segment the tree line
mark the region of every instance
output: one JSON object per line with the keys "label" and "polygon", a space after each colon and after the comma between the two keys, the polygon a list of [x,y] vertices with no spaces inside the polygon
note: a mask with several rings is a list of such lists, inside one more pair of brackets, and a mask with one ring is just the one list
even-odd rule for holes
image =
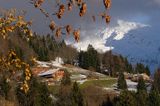
{"label": "tree line", "polygon": [[19,32],[20,33],[16,36],[9,36],[8,39],[3,40],[5,39],[0,38],[0,40],[2,43],[0,46],[1,51],[0,54],[3,55],[7,54],[7,50],[13,49],[19,57],[21,59],[29,62],[30,57],[31,58],[36,56],[37,60],[44,61],[48,61],[53,60],[57,57],[61,57],[67,65],[68,64],[74,64],[75,60],[77,60],[79,65],[79,67],[90,70],[104,73],[104,70],[108,70],[108,73],[112,76],[116,76],[118,71],[119,72],[138,73],[145,73],[150,76],[150,71],[148,66],[143,65],[142,63],[137,63],[133,68],[133,65],[128,61],[126,57],[122,57],[124,56],[117,54],[111,52],[113,51],[108,51],[104,53],[99,53],[92,45],[88,45],[88,47],[86,51],[78,51],[70,45],[66,45],[65,41],[61,40],[57,41],[53,36],[49,34],[47,35],[38,35],[37,33],[33,33],[33,37],[31,37],[29,41],[26,41],[23,37],[21,33]]}
{"label": "tree line", "polygon": [[129,62],[126,57],[124,57],[121,55],[115,54],[111,52],[113,51],[108,51],[104,53],[100,53],[96,50],[94,49],[92,45],[89,45],[87,49],[87,51],[80,51],[78,55],[79,66],[82,68],[92,70],[90,71],[95,71],[104,73],[105,75],[105,70],[107,70],[109,75],[113,76],[117,76],[117,73],[121,72],[136,73],[145,73],[150,76],[150,71],[149,67],[141,63],[137,63],[135,66],[135,67],[130,63]]}
{"label": "tree line", "polygon": [[102,106],[160,106],[160,91],[159,87],[160,79],[160,69],[157,69],[154,75],[154,78],[152,83],[151,84],[151,89],[149,90],[147,90],[147,87],[144,80],[142,79],[144,78],[139,78],[137,87],[137,91],[136,92],[134,91],[128,91],[127,88],[126,81],[125,81],[123,73],[120,74],[118,80],[118,88],[121,89],[120,95],[116,97],[115,97],[111,100],[112,99],[108,99],[104,102],[103,102]]}

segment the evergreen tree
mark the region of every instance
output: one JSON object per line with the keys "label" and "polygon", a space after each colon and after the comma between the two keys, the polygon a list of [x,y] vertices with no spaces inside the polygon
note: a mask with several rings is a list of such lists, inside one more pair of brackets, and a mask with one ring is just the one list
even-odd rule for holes
{"label": "evergreen tree", "polygon": [[123,90],[127,89],[127,86],[126,81],[124,77],[124,74],[121,72],[119,73],[118,82],[117,81],[118,85],[117,83],[118,89],[122,89]]}
{"label": "evergreen tree", "polygon": [[32,77],[31,80],[29,87],[30,88],[27,94],[26,94],[20,89],[20,85],[17,87],[16,92],[17,98],[20,106],[51,106],[51,98],[49,97],[49,93],[48,89],[45,84],[43,84],[39,82],[38,82],[36,78]]}
{"label": "evergreen tree", "polygon": [[69,85],[62,85],[62,83],[58,91],[57,97],[57,101],[55,101],[55,106],[72,106],[72,100],[71,91],[72,93],[71,87],[73,86]]}
{"label": "evergreen tree", "polygon": [[23,51],[20,47],[16,46],[15,49],[15,51],[18,57],[23,60],[24,59],[24,55]]}
{"label": "evergreen tree", "polygon": [[0,95],[4,96],[5,98],[6,99],[7,99],[9,95],[8,96],[9,93],[9,89],[10,91],[11,87],[9,83],[5,77],[3,75],[2,78],[0,80]]}
{"label": "evergreen tree", "polygon": [[137,92],[136,96],[137,102],[137,106],[147,106],[148,104],[147,99],[148,101],[148,95],[146,91],[142,90],[138,92]]}
{"label": "evergreen tree", "polygon": [[102,62],[103,66],[106,68],[110,66],[110,56],[109,52],[105,52],[103,55]]}
{"label": "evergreen tree", "polygon": [[89,66],[86,68],[89,68],[91,66],[95,68],[97,70],[95,71],[100,71],[100,63],[98,55],[98,52],[91,46],[93,45],[88,45],[87,51],[88,59]]}
{"label": "evergreen tree", "polygon": [[129,63],[127,59],[128,58],[126,58],[121,55],[116,55],[111,52],[113,51],[110,51],[103,54],[102,62],[103,68],[105,68],[109,70],[111,75],[114,76],[118,75],[115,73],[120,72],[124,72],[133,73],[133,69],[132,64]]}
{"label": "evergreen tree", "polygon": [[20,106],[34,106],[34,102],[37,94],[36,87],[38,84],[37,80],[34,78],[32,78],[29,86],[30,88],[27,94],[26,94],[20,89],[21,85],[18,85],[16,89],[16,93],[17,99],[19,103]]}
{"label": "evergreen tree", "polygon": [[107,97],[107,101],[103,102],[102,105],[103,106],[113,106],[113,104],[111,100],[110,101],[110,97]]}
{"label": "evergreen tree", "polygon": [[135,69],[136,73],[145,73],[146,70],[144,65],[141,63],[137,63],[137,64]]}
{"label": "evergreen tree", "polygon": [[142,77],[140,77],[138,81],[137,90],[137,97],[136,95],[137,99],[137,106],[144,106],[148,105],[147,102],[148,96],[146,86],[144,81]]}
{"label": "evergreen tree", "polygon": [[150,75],[150,71],[148,66],[146,66],[145,69],[146,70],[145,72],[149,77]]}
{"label": "evergreen tree", "polygon": [[38,53],[39,58],[37,58],[41,61],[48,61],[49,60],[48,53],[48,49],[43,47],[40,47]]}
{"label": "evergreen tree", "polygon": [[149,101],[148,105],[149,103],[149,106],[160,106],[160,96],[158,90],[154,89],[151,89],[150,93],[149,94],[148,103]]}
{"label": "evergreen tree", "polygon": [[149,106],[160,106],[160,84],[159,86],[160,82],[160,69],[157,69],[154,75],[154,80],[152,84],[152,87],[149,94],[148,102]]}
{"label": "evergreen tree", "polygon": [[84,53],[85,52],[81,51],[80,52],[78,56],[79,67],[84,68],[88,68],[86,67],[85,66],[84,62],[85,60],[84,56],[85,58]]}
{"label": "evergreen tree", "polygon": [[77,82],[74,82],[71,94],[72,102],[72,106],[84,106],[84,102],[82,94],[78,86]]}
{"label": "evergreen tree", "polygon": [[119,96],[115,101],[115,106],[136,106],[136,104],[135,93],[130,91],[124,90],[123,92],[122,90]]}
{"label": "evergreen tree", "polygon": [[160,94],[160,69],[157,69],[157,70],[154,75],[154,81],[152,85],[154,89],[157,89]]}
{"label": "evergreen tree", "polygon": [[113,72],[122,72],[124,70],[122,65],[120,64],[122,64],[120,58],[119,57],[115,55],[114,57],[113,55],[113,70],[114,68]]}
{"label": "evergreen tree", "polygon": [[86,52],[81,51],[79,54],[79,59],[78,57],[79,61],[79,66],[85,69],[89,69],[89,67],[93,67],[96,71],[100,71],[100,61],[98,56],[98,52],[91,46],[93,45],[89,45]]}
{"label": "evergreen tree", "polygon": [[44,83],[39,83],[37,86],[37,93],[34,105],[37,106],[51,106],[51,100],[48,88],[47,87]]}
{"label": "evergreen tree", "polygon": [[125,71],[129,73],[133,73],[133,69],[131,63],[130,65],[128,61],[126,57],[124,61],[125,67]]}
{"label": "evergreen tree", "polygon": [[147,89],[145,83],[143,79],[143,77],[140,77],[138,81],[137,90],[137,92],[142,91],[142,90],[147,92]]}

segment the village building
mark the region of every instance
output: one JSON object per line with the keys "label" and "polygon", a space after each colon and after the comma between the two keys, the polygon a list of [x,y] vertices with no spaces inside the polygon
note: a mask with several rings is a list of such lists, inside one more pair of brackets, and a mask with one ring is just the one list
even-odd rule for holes
{"label": "village building", "polygon": [[42,78],[42,82],[45,82],[49,85],[58,84],[60,82],[64,75],[64,70],[59,68],[48,68],[44,67],[46,68],[42,67],[36,67],[32,69],[32,71],[33,75],[37,76],[41,78]]}

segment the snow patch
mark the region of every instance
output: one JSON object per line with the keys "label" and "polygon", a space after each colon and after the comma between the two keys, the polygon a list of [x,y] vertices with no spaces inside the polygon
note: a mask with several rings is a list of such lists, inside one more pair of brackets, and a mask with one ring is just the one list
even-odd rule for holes
{"label": "snow patch", "polygon": [[149,26],[144,24],[132,22],[126,22],[122,20],[118,20],[118,26],[114,28],[113,27],[113,32],[115,32],[116,37],[115,35],[114,40],[121,40],[124,36],[125,34],[132,30],[135,30],[139,28],[147,27]]}
{"label": "snow patch", "polygon": [[37,75],[40,76],[50,75],[58,71],[60,69],[58,68],[56,69],[50,69],[47,71],[43,72]]}
{"label": "snow patch", "polygon": [[51,66],[55,67],[64,68],[64,66],[62,66],[64,63],[62,58],[58,57],[55,57],[57,58],[53,61],[49,62],[40,61],[36,61],[38,65],[38,67],[46,67],[47,68]]}
{"label": "snow patch", "polygon": [[[79,43],[75,43],[72,45],[78,49],[78,50],[82,50],[86,51],[89,44],[90,44],[96,49],[100,52],[105,52],[109,50],[114,49],[114,47],[108,46],[105,44],[111,45],[108,43],[110,43],[109,39],[118,41],[119,40],[123,39],[126,34],[130,31],[145,27],[149,27],[149,25],[147,25],[135,22],[130,22],[122,20],[118,20],[117,23],[117,25],[113,27],[102,29],[98,31],[96,31],[96,33],[91,36],[82,35],[81,37],[82,37]],[[70,45],[70,44],[74,43],[71,41],[67,41],[66,39],[66,44]]]}
{"label": "snow patch", "polygon": [[39,65],[36,67],[44,67],[48,68],[50,66],[48,65],[52,65],[48,62],[38,61],[35,62]]}
{"label": "snow patch", "polygon": [[56,57],[55,61],[51,61],[52,66],[63,68],[64,66],[61,65],[64,64],[63,59],[59,57]]}

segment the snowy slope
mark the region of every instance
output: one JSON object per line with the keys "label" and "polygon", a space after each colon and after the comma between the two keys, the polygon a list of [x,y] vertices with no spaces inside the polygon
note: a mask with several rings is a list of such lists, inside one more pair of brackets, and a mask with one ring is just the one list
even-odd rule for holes
{"label": "snowy slope", "polygon": [[108,28],[105,28],[98,31],[92,36],[81,36],[83,37],[81,41],[82,42],[76,43],[74,45],[77,49],[86,50],[88,45],[88,44],[92,44],[94,48],[101,52],[106,52],[104,51],[110,50],[110,46],[113,51],[113,52],[121,54],[124,56],[128,57],[129,60],[133,63],[137,62],[141,62],[150,66],[152,70],[158,67],[160,59],[160,36],[158,36],[155,34],[153,34],[154,30],[154,28],[152,28],[152,26],[140,23],[134,22],[129,22],[121,20],[118,20],[116,26]]}

